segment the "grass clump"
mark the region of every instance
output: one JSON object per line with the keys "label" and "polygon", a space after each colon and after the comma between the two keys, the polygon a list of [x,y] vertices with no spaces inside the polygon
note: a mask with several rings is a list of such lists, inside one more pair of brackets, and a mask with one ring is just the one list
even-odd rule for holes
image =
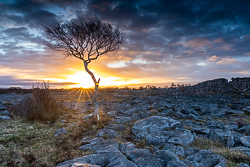
{"label": "grass clump", "polygon": [[86,129],[82,128],[82,124],[78,121],[75,126],[65,125],[65,129],[69,132],[62,135],[55,136],[55,131],[62,126],[58,121],[53,124],[45,124],[35,121],[37,122],[30,121],[24,118],[20,118],[18,119],[12,119],[8,121],[0,122],[0,167],[6,167],[10,166],[14,167],[18,167],[22,166],[26,167],[49,167],[57,165],[57,164],[76,157],[81,157],[89,154],[92,152],[84,152],[78,149],[82,144],[82,138],[86,135],[84,133]]}
{"label": "grass clump", "polygon": [[12,116],[18,116],[27,118],[31,120],[37,120],[44,121],[55,122],[59,115],[60,115],[61,107],[62,107],[54,97],[51,92],[49,82],[43,82],[39,83],[36,83],[36,86],[33,86],[32,92],[30,96],[22,101],[18,104],[10,107],[8,109]]}
{"label": "grass clump", "polygon": [[201,137],[197,138],[196,137],[195,143],[194,141],[191,145],[192,147],[196,147],[200,149],[205,149],[203,150],[209,149],[214,153],[221,155],[227,159],[227,166],[230,167],[234,167],[239,166],[239,163],[243,162],[247,164],[250,164],[250,159],[248,155],[238,151],[231,150],[230,148],[226,147],[226,145],[220,141],[213,141],[213,140]]}

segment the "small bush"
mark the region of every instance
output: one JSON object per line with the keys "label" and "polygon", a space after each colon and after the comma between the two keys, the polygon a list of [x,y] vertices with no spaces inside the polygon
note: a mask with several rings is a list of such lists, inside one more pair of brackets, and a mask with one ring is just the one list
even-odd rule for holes
{"label": "small bush", "polygon": [[29,97],[25,99],[20,103],[16,105],[12,106],[8,109],[12,115],[17,116],[25,117],[31,120],[37,120],[44,121],[55,122],[60,113],[60,106],[56,99],[55,99],[51,93],[50,87],[48,82],[42,82],[40,83],[36,83],[36,84],[35,88],[34,85],[32,91],[32,96]]}

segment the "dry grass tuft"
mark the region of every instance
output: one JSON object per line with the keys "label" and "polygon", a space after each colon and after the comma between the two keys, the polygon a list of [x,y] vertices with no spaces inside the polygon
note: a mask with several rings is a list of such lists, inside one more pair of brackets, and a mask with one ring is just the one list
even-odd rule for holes
{"label": "dry grass tuft", "polygon": [[62,106],[58,103],[58,102],[53,96],[50,89],[49,84],[49,83],[44,82],[40,83],[37,83],[35,88],[33,86],[32,95],[18,104],[10,107],[8,109],[12,116],[19,116],[27,118],[31,120],[37,120],[44,121],[55,122],[59,115],[60,115]]}
{"label": "dry grass tuft", "polygon": [[192,143],[191,146],[196,147],[200,149],[209,149],[214,153],[224,156],[227,160],[227,165],[228,167],[232,167],[239,166],[239,163],[242,162],[249,164],[250,164],[250,159],[248,155],[237,151],[230,150],[230,148],[227,148],[225,144],[219,141],[215,141],[205,138],[199,137],[201,138],[196,138],[195,142]]}

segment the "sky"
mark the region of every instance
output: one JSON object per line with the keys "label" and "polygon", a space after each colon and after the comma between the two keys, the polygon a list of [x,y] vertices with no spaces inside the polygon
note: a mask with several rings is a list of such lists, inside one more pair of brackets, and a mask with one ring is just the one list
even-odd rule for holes
{"label": "sky", "polygon": [[114,26],[119,26],[123,32],[124,43],[117,52],[112,52],[101,56],[89,64],[89,69],[95,74],[96,78],[101,78],[100,87],[115,86],[122,87],[126,85],[131,86],[137,86],[154,85],[163,87],[172,83],[181,84],[193,84],[207,80],[219,78],[225,78],[229,80],[233,77],[250,77],[250,0],[140,0],[136,1],[130,0],[8,0],[0,0],[0,88],[16,87],[31,88],[34,83],[48,80],[53,88],[91,87],[95,84],[84,68],[82,61],[74,57],[65,57],[63,52],[55,51],[45,45],[46,35],[42,27],[50,25],[57,21],[68,21],[82,17],[97,17],[104,22],[108,22]]}

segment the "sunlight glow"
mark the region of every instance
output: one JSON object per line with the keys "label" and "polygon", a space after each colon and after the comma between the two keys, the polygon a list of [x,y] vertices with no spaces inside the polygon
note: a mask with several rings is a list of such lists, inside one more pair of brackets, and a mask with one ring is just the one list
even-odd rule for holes
{"label": "sunlight glow", "polygon": [[77,85],[73,85],[74,88],[76,86],[79,87],[87,88],[94,87],[94,83],[90,75],[85,71],[81,71],[79,72],[74,73],[76,74],[69,75],[68,74],[67,79],[69,82],[78,83]]}

